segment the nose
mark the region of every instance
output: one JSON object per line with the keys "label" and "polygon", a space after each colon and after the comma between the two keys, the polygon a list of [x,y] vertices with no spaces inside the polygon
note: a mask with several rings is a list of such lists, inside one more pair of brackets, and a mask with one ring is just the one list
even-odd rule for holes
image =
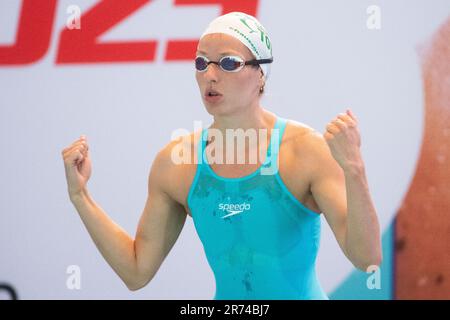
{"label": "nose", "polygon": [[204,76],[207,81],[217,81],[218,79],[218,75],[221,71],[219,66],[217,64],[211,63],[208,66],[206,71],[202,73],[204,74]]}

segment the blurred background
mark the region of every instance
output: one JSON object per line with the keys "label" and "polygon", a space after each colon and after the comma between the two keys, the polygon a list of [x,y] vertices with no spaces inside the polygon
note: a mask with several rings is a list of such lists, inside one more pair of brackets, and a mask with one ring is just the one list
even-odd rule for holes
{"label": "blurred background", "polygon": [[156,153],[170,141],[172,132],[178,129],[194,130],[194,121],[202,121],[203,128],[213,122],[202,103],[196,81],[193,60],[198,39],[210,21],[221,14],[239,10],[256,16],[268,31],[273,48],[274,61],[262,101],[264,107],[280,116],[304,123],[323,133],[329,121],[349,106],[359,119],[363,154],[370,189],[382,227],[384,260],[380,269],[373,273],[357,271],[342,253],[326,221],[322,218],[322,238],[317,264],[319,279],[331,299],[450,299],[450,5],[448,0],[380,1],[350,0],[280,1],[258,0],[133,0],[125,1],[103,0],[2,0],[0,4],[0,220],[0,299],[90,299],[212,299],[215,291],[214,276],[209,267],[192,221],[189,216],[178,240],[151,283],[137,292],[130,292],[100,255],[69,200],[61,151],[82,134],[87,134],[94,170],[88,185],[91,195],[114,220],[133,236],[146,199],[148,173]]}

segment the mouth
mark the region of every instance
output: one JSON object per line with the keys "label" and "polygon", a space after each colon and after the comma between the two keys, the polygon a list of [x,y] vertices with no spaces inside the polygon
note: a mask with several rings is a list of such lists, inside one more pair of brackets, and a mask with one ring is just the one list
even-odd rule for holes
{"label": "mouth", "polygon": [[211,89],[207,89],[205,92],[205,97],[212,97],[221,96],[223,95],[219,92],[215,90]]}
{"label": "mouth", "polygon": [[223,95],[221,93],[215,90],[211,89],[207,89],[204,94],[204,97],[206,101],[212,103],[216,103],[223,99]]}

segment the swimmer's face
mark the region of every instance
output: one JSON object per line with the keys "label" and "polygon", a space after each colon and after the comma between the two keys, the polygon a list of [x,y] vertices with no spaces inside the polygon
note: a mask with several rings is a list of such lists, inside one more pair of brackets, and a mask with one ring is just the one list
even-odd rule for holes
{"label": "swimmer's face", "polygon": [[[258,102],[260,97],[259,89],[264,85],[264,79],[261,68],[247,65],[238,72],[225,72],[217,64],[210,64],[205,72],[196,72],[196,79],[199,86],[201,96],[208,112],[212,115],[218,115],[231,114]],[[211,61],[219,61],[223,56],[236,55],[247,61],[255,59],[250,50],[238,40],[233,37],[226,34],[218,33],[214,34],[208,34],[201,39],[198,45],[196,54],[207,57]],[[217,101],[208,101],[205,96],[210,88],[215,90],[223,95]]]}

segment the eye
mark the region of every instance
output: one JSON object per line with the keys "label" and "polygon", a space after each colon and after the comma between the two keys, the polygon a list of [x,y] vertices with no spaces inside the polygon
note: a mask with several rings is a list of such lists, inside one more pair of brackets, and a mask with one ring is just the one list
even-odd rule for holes
{"label": "eye", "polygon": [[195,58],[195,66],[198,71],[201,71],[206,70],[208,63],[207,59],[205,57],[199,56]]}
{"label": "eye", "polygon": [[240,67],[242,64],[243,60],[238,57],[230,56],[226,56],[228,57],[223,57],[221,60],[221,67],[228,71],[233,71]]}

